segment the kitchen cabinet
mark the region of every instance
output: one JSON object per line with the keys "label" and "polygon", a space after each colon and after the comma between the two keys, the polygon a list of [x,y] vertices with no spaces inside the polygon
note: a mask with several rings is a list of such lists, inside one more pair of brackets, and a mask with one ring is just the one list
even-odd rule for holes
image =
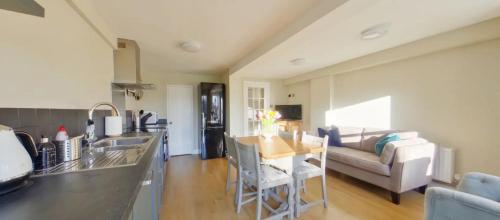
{"label": "kitchen cabinet", "polygon": [[153,157],[149,168],[145,177],[141,183],[141,187],[134,204],[133,209],[128,219],[131,220],[155,220],[159,219],[160,209],[162,200],[162,196],[164,187],[164,167],[165,163],[163,153],[163,139],[161,139],[156,146],[150,146],[156,148],[156,151]]}

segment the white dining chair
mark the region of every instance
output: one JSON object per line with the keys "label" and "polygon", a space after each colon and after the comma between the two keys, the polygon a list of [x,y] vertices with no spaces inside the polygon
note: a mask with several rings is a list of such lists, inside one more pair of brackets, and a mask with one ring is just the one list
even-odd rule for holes
{"label": "white dining chair", "polygon": [[[285,173],[270,166],[260,163],[259,148],[257,145],[247,145],[236,141],[238,160],[238,165],[240,180],[238,183],[238,192],[237,213],[240,213],[242,205],[244,205],[255,200],[257,201],[256,212],[256,219],[261,220],[262,205],[271,212],[270,219],[280,219],[287,215],[289,219],[293,219],[294,214],[293,197],[294,192],[293,181],[293,177]],[[286,210],[278,210],[271,207],[265,202],[263,202],[263,190],[272,189],[282,185],[286,185],[288,189],[288,206]],[[244,193],[243,188],[244,182],[256,189],[256,192]]]}
{"label": "white dining chair", "polygon": [[[295,141],[298,140],[298,131],[296,130],[292,130],[294,131],[290,132],[279,130],[278,132],[278,136],[285,139],[290,139]],[[301,189],[305,194],[306,192],[306,184],[305,179],[301,184]]]}
{"label": "white dining chair", "polygon": [[[239,176],[237,172],[237,177],[235,181],[231,181],[231,167],[234,167],[238,173],[237,149],[236,148],[235,137],[231,137],[225,132],[224,131],[224,136],[226,144],[227,150],[226,159],[227,157],[227,171],[226,188],[226,192],[229,192],[231,185],[236,184],[236,186],[239,180]],[[236,187],[235,199],[235,204],[237,203],[238,199],[238,187]]]}
{"label": "white dining chair", "polygon": [[296,140],[298,139],[298,134],[297,130],[292,130],[294,131],[290,132],[279,130],[278,132],[278,136],[282,138]]}
{"label": "white dining chair", "polygon": [[[296,217],[300,217],[300,213],[305,210],[314,205],[322,203],[325,208],[327,208],[327,201],[328,203],[326,188],[326,178],[325,174],[326,162],[326,158],[328,143],[328,134],[323,138],[307,135],[306,132],[303,132],[301,142],[305,144],[315,146],[322,147],[322,150],[319,156],[320,167],[308,162],[304,161],[298,167],[294,167],[293,174],[294,179],[296,188],[295,199],[295,213]],[[300,195],[301,184],[307,179],[316,177],[321,177],[322,185],[322,199],[302,205],[301,194]]]}

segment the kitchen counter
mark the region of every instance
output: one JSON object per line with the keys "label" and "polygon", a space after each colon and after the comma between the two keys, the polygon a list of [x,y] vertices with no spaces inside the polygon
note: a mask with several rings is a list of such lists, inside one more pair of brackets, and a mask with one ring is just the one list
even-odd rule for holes
{"label": "kitchen counter", "polygon": [[[132,211],[135,201],[154,156],[160,144],[163,133],[145,133],[148,135],[152,135],[154,139],[147,151],[136,165],[131,166],[103,169],[36,177],[32,177],[30,185],[19,190],[0,197],[0,219],[18,220],[45,219],[55,220],[60,219],[84,220],[95,219],[117,220],[127,219]],[[144,136],[144,133],[130,133],[123,135],[129,137]]]}

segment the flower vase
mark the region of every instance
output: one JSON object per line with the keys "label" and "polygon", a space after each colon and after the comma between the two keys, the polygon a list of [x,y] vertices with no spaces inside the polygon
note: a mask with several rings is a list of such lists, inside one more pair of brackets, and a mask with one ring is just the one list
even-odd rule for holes
{"label": "flower vase", "polygon": [[260,121],[259,128],[260,135],[261,135],[266,139],[264,140],[270,142],[272,141],[272,137],[276,135],[277,131],[275,121],[281,118],[281,114],[279,112],[275,111],[268,111],[265,115],[262,111],[258,111],[256,115],[256,118]]}
{"label": "flower vase", "polygon": [[271,124],[262,124],[261,134],[265,139],[267,141],[272,141],[272,137],[276,135],[275,134],[274,123],[269,123]]}

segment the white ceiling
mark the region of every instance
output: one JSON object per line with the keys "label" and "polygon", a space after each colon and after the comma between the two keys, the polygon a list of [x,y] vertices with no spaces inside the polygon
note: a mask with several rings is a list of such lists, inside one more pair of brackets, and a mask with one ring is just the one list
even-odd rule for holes
{"label": "white ceiling", "polygon": [[[221,73],[229,70],[231,74],[239,74],[250,77],[271,78],[287,78],[379,51],[500,16],[500,0],[311,0],[136,0],[85,0],[90,2],[115,34],[119,37],[137,41],[141,49],[142,68],[146,71],[192,73]],[[388,35],[374,40],[360,40],[360,31],[383,22],[391,23]],[[179,48],[179,42],[193,40],[201,42],[203,48],[197,53],[185,52]],[[293,65],[289,61],[297,58],[304,58],[308,61],[302,65]]]}
{"label": "white ceiling", "polygon": [[[227,70],[232,65],[298,18],[310,7],[319,0],[178,0],[90,0],[101,16],[118,37],[130,39],[137,41],[141,49],[141,61],[143,70],[166,72],[209,73],[220,73]],[[202,43],[202,50],[197,53],[190,53],[182,51],[178,46],[180,41],[195,40]]]}
{"label": "white ceiling", "polygon": [[[433,35],[462,27],[500,16],[500,1],[495,0],[371,0],[350,0],[301,30],[295,33],[285,40],[274,45],[257,56],[253,54],[251,59],[242,59],[244,63],[239,62],[238,68],[230,69],[232,73],[246,76],[272,78],[287,78],[355,58],[410,42]],[[387,35],[381,38],[373,40],[360,40],[360,32],[365,29],[384,22],[390,22],[391,26]],[[306,58],[309,62],[299,66],[291,64],[289,61],[296,58]]]}

